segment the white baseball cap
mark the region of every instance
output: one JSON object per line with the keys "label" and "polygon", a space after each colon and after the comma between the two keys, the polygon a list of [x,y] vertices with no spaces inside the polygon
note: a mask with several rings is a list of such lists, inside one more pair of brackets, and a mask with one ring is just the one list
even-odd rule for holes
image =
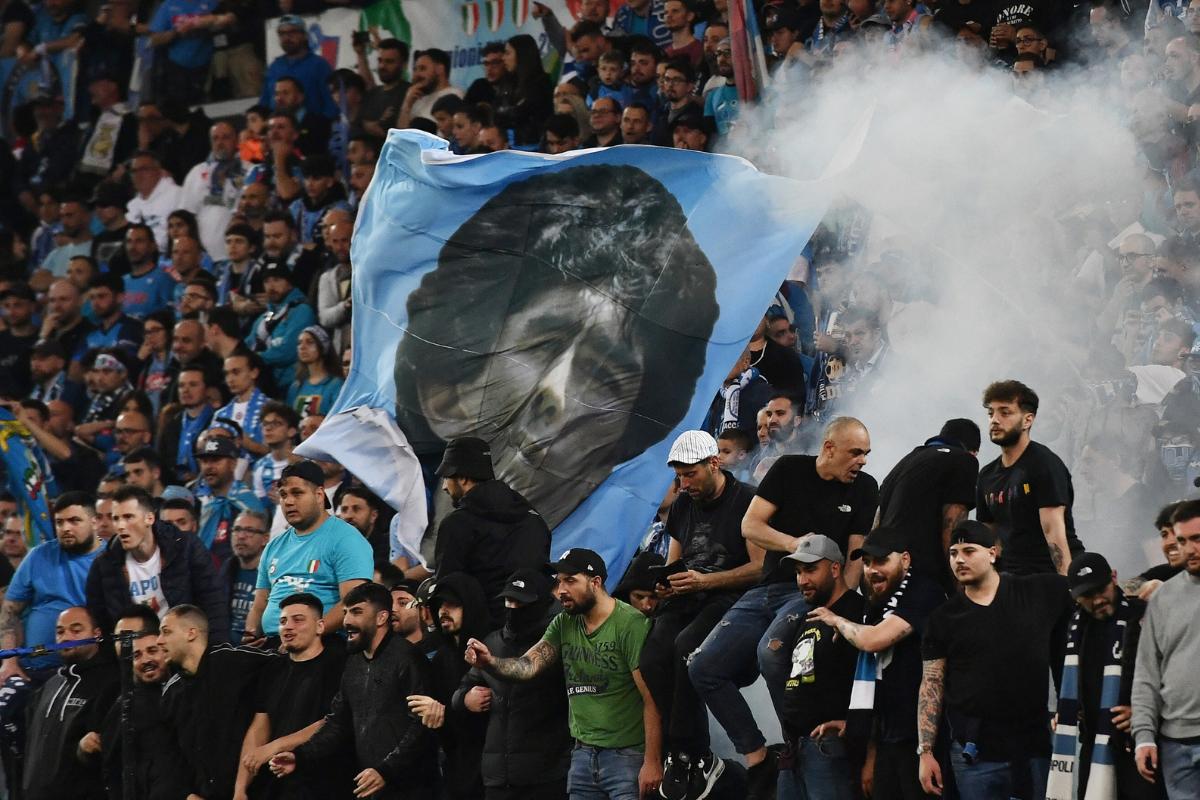
{"label": "white baseball cap", "polygon": [[672,445],[668,458],[668,464],[695,464],[719,455],[717,443],[708,432],[693,430],[686,431],[679,436]]}

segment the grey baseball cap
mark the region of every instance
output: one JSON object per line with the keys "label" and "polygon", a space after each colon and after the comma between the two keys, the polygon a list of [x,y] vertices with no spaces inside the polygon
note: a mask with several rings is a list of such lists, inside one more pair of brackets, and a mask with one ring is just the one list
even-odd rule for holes
{"label": "grey baseball cap", "polygon": [[839,546],[830,538],[820,534],[807,534],[799,539],[795,552],[787,556],[783,560],[812,564],[822,560],[828,560],[844,563],[844,556]]}

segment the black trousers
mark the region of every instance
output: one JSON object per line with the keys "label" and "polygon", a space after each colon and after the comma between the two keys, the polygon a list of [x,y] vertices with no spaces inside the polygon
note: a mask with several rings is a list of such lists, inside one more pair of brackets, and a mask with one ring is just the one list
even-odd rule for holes
{"label": "black trousers", "polygon": [[916,754],[916,741],[889,743],[877,743],[876,750],[872,800],[923,800],[928,797],[922,790],[919,777],[919,758]]}
{"label": "black trousers", "polygon": [[709,745],[707,708],[691,684],[687,669],[690,656],[703,642],[737,599],[735,593],[724,593],[699,600],[685,597],[668,601],[656,616],[641,653],[639,668],[662,717],[667,746],[670,751],[701,755],[708,751]]}

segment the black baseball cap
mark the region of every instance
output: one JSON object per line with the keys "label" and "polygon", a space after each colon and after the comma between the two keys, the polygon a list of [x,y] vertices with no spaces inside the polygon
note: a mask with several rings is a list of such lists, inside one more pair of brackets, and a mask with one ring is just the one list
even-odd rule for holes
{"label": "black baseball cap", "polygon": [[1094,592],[1112,583],[1112,568],[1104,557],[1098,553],[1086,552],[1073,559],[1068,569],[1067,580],[1072,597],[1077,597]]}
{"label": "black baseball cap", "polygon": [[507,579],[504,587],[499,593],[498,597],[511,599],[524,604],[532,603],[549,596],[553,586],[551,579],[544,573],[538,570],[529,568],[520,568],[512,573]]}
{"label": "black baseball cap", "polygon": [[557,561],[547,565],[550,572],[566,574],[582,574],[599,577],[604,581],[607,577],[607,570],[604,560],[594,551],[583,548],[573,548],[564,552]]}
{"label": "black baseball cap", "polygon": [[442,459],[435,473],[438,477],[463,477],[475,480],[490,480],[494,478],[490,445],[482,439],[474,437],[463,437],[451,441],[447,446]]}
{"label": "black baseball cap", "polygon": [[985,547],[992,547],[998,545],[998,537],[988,526],[975,520],[966,520],[959,524],[951,534],[950,544],[974,544]]}
{"label": "black baseball cap", "polygon": [[907,539],[900,529],[888,527],[880,527],[870,532],[861,546],[850,553],[850,560],[860,559],[864,554],[874,557],[883,558],[893,553],[903,553],[909,550]]}
{"label": "black baseball cap", "polygon": [[[320,466],[311,460],[302,460],[284,467],[279,479],[280,483],[288,477],[296,477],[319,487],[324,491],[324,473]],[[332,508],[331,503],[326,493],[325,498],[325,508]]]}
{"label": "black baseball cap", "polygon": [[415,604],[419,606],[428,605],[433,597],[437,590],[437,579],[434,577],[430,577],[421,582],[418,587],[415,596]]}
{"label": "black baseball cap", "polygon": [[208,458],[238,458],[240,454],[240,447],[231,439],[222,435],[211,435],[206,438],[202,447],[198,448],[195,456],[199,461]]}
{"label": "black baseball cap", "polygon": [[295,282],[292,270],[281,256],[265,259],[262,269],[262,275],[263,279],[271,277],[284,278],[294,285]]}
{"label": "black baseball cap", "polygon": [[390,591],[404,591],[416,598],[421,584],[418,580],[405,578],[392,584],[389,588]]}

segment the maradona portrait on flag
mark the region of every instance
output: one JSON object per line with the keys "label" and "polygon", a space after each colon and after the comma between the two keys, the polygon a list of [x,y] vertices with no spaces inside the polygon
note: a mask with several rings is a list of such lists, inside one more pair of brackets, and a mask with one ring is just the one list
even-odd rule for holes
{"label": "maradona portrait on flag", "polygon": [[[454,437],[476,436],[490,442],[496,476],[524,495],[555,530],[556,548],[584,542],[618,565],[630,555],[671,478],[664,456],[674,434],[699,425],[716,391],[820,217],[822,203],[814,197],[793,220],[772,219],[767,198],[786,182],[763,175],[739,159],[659,148],[623,147],[558,157],[512,152],[480,157],[450,157],[441,139],[411,131],[392,131],[360,215],[353,242],[353,349],[351,374],[332,415],[307,449],[329,454],[386,495],[389,467],[364,464],[352,451],[371,447],[371,437],[362,436],[363,407],[390,412],[411,452],[429,464]],[[357,433],[335,412],[359,408]]]}

